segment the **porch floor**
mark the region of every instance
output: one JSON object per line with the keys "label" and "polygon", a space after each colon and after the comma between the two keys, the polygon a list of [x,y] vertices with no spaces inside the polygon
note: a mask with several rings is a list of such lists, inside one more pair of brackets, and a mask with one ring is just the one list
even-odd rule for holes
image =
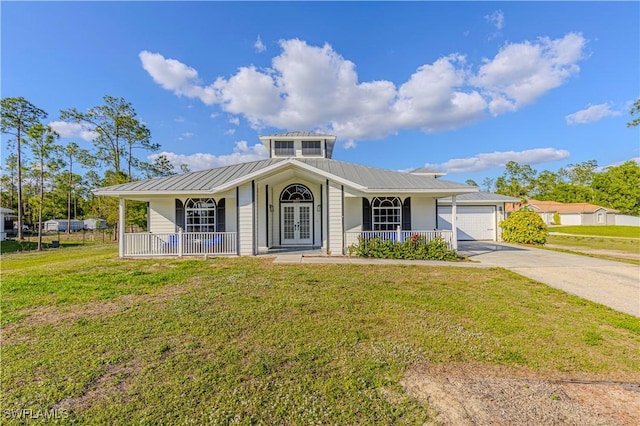
{"label": "porch floor", "polygon": [[261,256],[298,255],[300,256],[304,255],[319,256],[326,256],[326,249],[318,247],[302,246],[287,246],[285,247],[275,247],[269,248],[267,252],[263,252],[258,255]]}

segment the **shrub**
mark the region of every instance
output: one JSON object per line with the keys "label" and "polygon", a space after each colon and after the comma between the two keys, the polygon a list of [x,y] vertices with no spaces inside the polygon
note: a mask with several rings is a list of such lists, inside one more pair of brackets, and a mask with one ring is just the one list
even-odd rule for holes
{"label": "shrub", "polygon": [[561,220],[560,216],[558,212],[555,212],[553,215],[553,221],[554,225],[559,225],[561,224]]}
{"label": "shrub", "polygon": [[528,210],[521,210],[512,213],[509,217],[500,223],[502,230],[502,239],[507,242],[511,243],[530,244],[540,245],[545,244],[548,233],[547,227],[539,214],[534,211]]}
{"label": "shrub", "polygon": [[448,244],[442,238],[438,238],[428,241],[425,237],[415,233],[411,238],[406,238],[404,241],[398,242],[390,240],[384,240],[380,237],[368,238],[359,238],[358,243],[351,245],[348,249],[350,255],[356,255],[362,257],[394,259],[419,260],[438,260],[457,261],[458,259],[456,251],[449,248]]}

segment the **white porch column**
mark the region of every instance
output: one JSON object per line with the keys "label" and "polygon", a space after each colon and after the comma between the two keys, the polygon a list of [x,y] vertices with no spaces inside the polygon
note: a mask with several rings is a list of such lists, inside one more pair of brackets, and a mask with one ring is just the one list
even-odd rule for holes
{"label": "white porch column", "polygon": [[124,257],[125,251],[125,236],[124,238],[125,230],[125,198],[119,198],[118,223],[118,235],[119,253],[119,257]]}
{"label": "white porch column", "polygon": [[254,189],[253,182],[242,185],[238,189],[238,196],[237,200],[238,204],[238,221],[237,230],[238,234],[239,254],[249,256],[254,254],[255,243],[254,242],[254,221],[255,217],[254,208]]}
{"label": "white porch column", "polygon": [[457,213],[456,196],[452,194],[452,205],[451,214],[452,236],[452,246],[454,250],[458,250],[458,236],[456,219]]}
{"label": "white porch column", "polygon": [[328,185],[327,207],[328,245],[328,250],[334,255],[340,255],[344,254],[343,240],[344,236],[343,217],[343,190],[341,186],[330,182]]}

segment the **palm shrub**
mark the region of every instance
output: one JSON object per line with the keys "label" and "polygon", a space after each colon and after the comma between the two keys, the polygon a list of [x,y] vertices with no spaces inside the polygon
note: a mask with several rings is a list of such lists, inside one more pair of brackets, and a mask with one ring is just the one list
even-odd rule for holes
{"label": "palm shrub", "polygon": [[351,245],[348,249],[350,255],[355,255],[360,257],[415,260],[436,260],[457,261],[458,257],[455,250],[450,249],[446,241],[440,237],[427,241],[426,237],[416,234],[414,234],[411,238],[407,238],[403,241],[384,240],[380,237],[368,238],[359,238],[358,243]]}
{"label": "palm shrub", "polygon": [[548,234],[547,226],[542,219],[539,214],[531,210],[522,210],[511,213],[509,217],[500,223],[502,230],[502,239],[507,242],[512,243],[541,245],[545,244]]}

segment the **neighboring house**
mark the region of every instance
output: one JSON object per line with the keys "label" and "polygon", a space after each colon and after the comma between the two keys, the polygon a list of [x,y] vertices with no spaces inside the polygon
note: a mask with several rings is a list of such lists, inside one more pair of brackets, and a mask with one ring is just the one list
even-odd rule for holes
{"label": "neighboring house", "polygon": [[[53,219],[43,222],[43,231],[53,232],[62,231],[67,232],[68,220],[66,219]],[[72,219],[70,222],[71,227],[71,231],[79,231],[84,229],[84,223],[82,220],[78,220]]]}
{"label": "neighboring house", "polygon": [[529,208],[539,213],[545,224],[550,225],[555,224],[553,216],[557,213],[560,219],[560,225],[614,225],[616,222],[616,210],[588,203],[564,203],[553,201],[542,201],[531,199],[525,204],[514,204],[510,209],[517,210],[524,208]]}
{"label": "neighboring house", "polygon": [[[501,239],[501,229],[498,224],[505,219],[506,203],[520,202],[518,198],[487,192],[476,192],[457,196],[457,216],[456,220],[458,231],[458,240],[482,240],[497,241]],[[438,216],[437,229],[452,229],[451,220],[452,201],[450,197],[437,200],[437,210]]]}
{"label": "neighboring house", "polygon": [[98,219],[92,218],[91,219],[87,219],[83,220],[84,228],[85,229],[90,230],[103,229],[107,228],[107,224],[106,220],[102,219]]}
{"label": "neighboring house", "polygon": [[[4,241],[7,236],[5,229],[11,229],[13,225],[11,221],[6,218],[14,216],[14,211],[10,209],[6,208],[0,207],[0,241]],[[8,224],[12,225],[8,228],[4,228]]]}
{"label": "neighboring house", "polygon": [[[455,197],[466,193],[477,192],[479,188],[435,178],[442,173],[424,170],[414,174],[375,168],[331,159],[336,136],[301,131],[259,136],[270,155],[268,159],[102,188],[93,191],[96,195],[111,196],[120,198],[119,237],[121,256],[212,254],[257,255],[278,248],[320,248],[333,255],[345,255],[348,247],[362,237],[380,236],[386,239],[401,240],[411,235],[420,234],[430,238],[441,237],[457,248],[456,231],[437,230],[436,199],[444,197]],[[125,233],[123,226],[125,199],[148,202],[148,233]]]}

